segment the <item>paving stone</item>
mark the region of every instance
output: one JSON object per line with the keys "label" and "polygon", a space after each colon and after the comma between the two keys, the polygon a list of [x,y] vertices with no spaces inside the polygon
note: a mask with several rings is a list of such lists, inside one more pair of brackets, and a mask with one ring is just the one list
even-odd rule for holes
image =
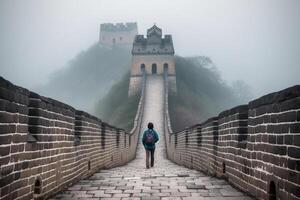
{"label": "paving stone", "polygon": [[205,185],[198,185],[192,184],[188,184],[186,185],[187,189],[206,189]]}
{"label": "paving stone", "polygon": [[205,188],[209,190],[212,189],[222,189],[223,187],[223,185],[208,185],[210,186],[205,186]]}
{"label": "paving stone", "polygon": [[183,193],[190,192],[188,193],[197,192],[197,190],[195,189],[179,189],[179,192],[185,192]]}
{"label": "paving stone", "polygon": [[163,189],[164,190],[169,189],[169,186],[154,186],[152,187],[151,188],[151,189],[158,190],[162,190]]}
{"label": "paving stone", "polygon": [[108,189],[110,190],[105,190],[105,192],[103,193],[109,194],[113,194],[122,193],[122,190],[112,190]]}
{"label": "paving stone", "polygon": [[89,187],[84,186],[83,188],[82,186],[82,190],[87,190],[88,191],[93,190],[97,190],[98,188],[99,187],[95,187],[87,186]]}
{"label": "paving stone", "polygon": [[124,193],[133,193],[131,194],[137,193],[141,193],[142,190],[140,189],[135,189],[133,190],[124,190]]}
{"label": "paving stone", "polygon": [[93,195],[93,197],[102,197],[100,198],[106,197],[110,197],[113,195],[111,194],[107,194],[103,192],[105,191],[89,191],[88,193]]}
{"label": "paving stone", "polygon": [[182,200],[182,198],[180,197],[164,197],[160,200]]}
{"label": "paving stone", "polygon": [[135,189],[146,190],[150,190],[151,189],[150,185],[149,187],[143,186],[137,186],[135,187],[134,185],[134,191]]}
{"label": "paving stone", "polygon": [[74,196],[74,197],[79,198],[89,198],[94,196],[90,194],[77,194],[75,195]]}
{"label": "paving stone", "polygon": [[171,196],[170,193],[156,193],[155,196],[162,197],[167,197]]}
{"label": "paving stone", "polygon": [[203,193],[195,192],[191,192],[191,197],[198,197],[203,196]]}
{"label": "paving stone", "polygon": [[77,195],[83,195],[87,194],[87,191],[71,191],[70,194]]}
{"label": "paving stone", "polygon": [[206,198],[202,197],[184,197],[181,199],[186,200],[203,200]]}
{"label": "paving stone", "polygon": [[116,189],[119,190],[133,190],[133,186],[117,186]]}
{"label": "paving stone", "polygon": [[145,189],[141,191],[144,193],[159,193],[159,190]]}
{"label": "paving stone", "polygon": [[128,194],[124,193],[119,193],[121,194],[113,194],[113,197],[122,197],[120,198],[125,197],[130,197],[130,194],[126,193]]}
{"label": "paving stone", "polygon": [[244,196],[244,194],[236,190],[232,189],[222,189],[221,188],[220,193],[223,195],[221,196],[228,197],[243,196]]}
{"label": "paving stone", "polygon": [[166,190],[161,190],[161,192],[163,192],[166,193],[164,192],[168,193],[172,193],[179,192],[179,190],[175,189],[168,189]]}
{"label": "paving stone", "polygon": [[117,187],[107,186],[101,186],[100,185],[99,190],[115,190],[116,188]]}
{"label": "paving stone", "polygon": [[152,195],[149,193],[136,193],[131,196],[135,197],[149,197]]}
{"label": "paving stone", "polygon": [[143,197],[140,199],[145,200],[159,200],[162,198],[158,197],[150,196],[152,197]]}
{"label": "paving stone", "polygon": [[151,184],[146,183],[142,185],[145,185],[143,186],[149,187],[153,187],[158,186],[156,187],[160,186],[160,183],[149,183]]}
{"label": "paving stone", "polygon": [[171,196],[174,197],[184,197],[191,196],[191,193],[177,192],[171,193]]}

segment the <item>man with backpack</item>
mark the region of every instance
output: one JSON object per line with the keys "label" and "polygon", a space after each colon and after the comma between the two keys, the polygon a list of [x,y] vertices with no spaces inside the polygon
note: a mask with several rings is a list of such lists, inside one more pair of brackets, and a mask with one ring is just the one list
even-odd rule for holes
{"label": "man with backpack", "polygon": [[155,166],[154,165],[154,159],[155,143],[158,142],[159,138],[157,133],[153,128],[153,123],[149,122],[151,123],[148,123],[148,129],[144,131],[144,133],[142,139],[143,144],[146,151],[146,168],[149,169],[149,158],[151,155],[151,167]]}

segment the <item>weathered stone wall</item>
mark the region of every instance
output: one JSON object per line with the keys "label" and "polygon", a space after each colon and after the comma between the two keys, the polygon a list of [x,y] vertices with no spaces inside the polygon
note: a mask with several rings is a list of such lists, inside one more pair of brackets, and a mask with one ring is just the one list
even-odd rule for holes
{"label": "weathered stone wall", "polygon": [[89,176],[98,170],[112,167],[122,165],[133,159],[134,159],[140,130],[141,118],[144,98],[142,94],[135,120],[133,130],[129,133],[105,123],[95,117],[52,99],[44,97],[20,87],[14,85],[0,77],[0,166],[1,173],[0,180],[1,200],[30,199],[44,199],[85,177]]}
{"label": "weathered stone wall", "polygon": [[239,106],[221,113],[217,116],[207,120],[207,121],[185,129],[176,133],[172,132],[171,126],[168,114],[168,98],[166,93],[165,107],[166,107],[165,133],[168,158],[181,165],[200,170],[215,176],[224,178],[240,189],[254,196],[258,199],[274,199],[275,195],[278,199],[300,199],[300,86],[295,86],[284,90],[264,96],[251,102],[247,105]]}

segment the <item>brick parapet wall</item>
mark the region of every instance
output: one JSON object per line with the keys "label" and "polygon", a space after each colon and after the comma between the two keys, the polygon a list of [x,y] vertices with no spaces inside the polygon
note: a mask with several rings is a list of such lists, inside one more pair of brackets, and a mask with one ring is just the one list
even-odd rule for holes
{"label": "brick parapet wall", "polygon": [[75,109],[70,106],[49,98],[43,97],[35,93],[20,87],[14,85],[0,77],[0,168],[1,172],[0,181],[1,200],[29,199],[45,199],[66,187],[86,177],[91,175],[98,170],[105,169],[125,164],[130,160],[134,159],[140,130],[144,98],[142,94],[139,104],[134,124],[134,128],[128,133],[121,129],[112,126],[89,114]]}
{"label": "brick parapet wall", "polygon": [[241,190],[250,194],[259,199],[266,199],[275,194],[278,199],[300,199],[300,90],[300,86],[296,86],[264,96],[253,101],[246,105],[242,105],[223,112],[207,121],[185,129],[177,133],[173,133],[171,127],[168,112],[168,97],[165,98],[165,133],[168,158],[176,163],[208,173],[227,180]]}

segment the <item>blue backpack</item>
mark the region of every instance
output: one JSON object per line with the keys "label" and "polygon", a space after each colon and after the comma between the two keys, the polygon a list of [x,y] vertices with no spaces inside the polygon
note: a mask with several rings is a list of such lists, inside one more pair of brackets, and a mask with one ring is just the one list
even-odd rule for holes
{"label": "blue backpack", "polygon": [[145,144],[151,144],[155,143],[155,138],[153,130],[147,130],[145,137]]}

